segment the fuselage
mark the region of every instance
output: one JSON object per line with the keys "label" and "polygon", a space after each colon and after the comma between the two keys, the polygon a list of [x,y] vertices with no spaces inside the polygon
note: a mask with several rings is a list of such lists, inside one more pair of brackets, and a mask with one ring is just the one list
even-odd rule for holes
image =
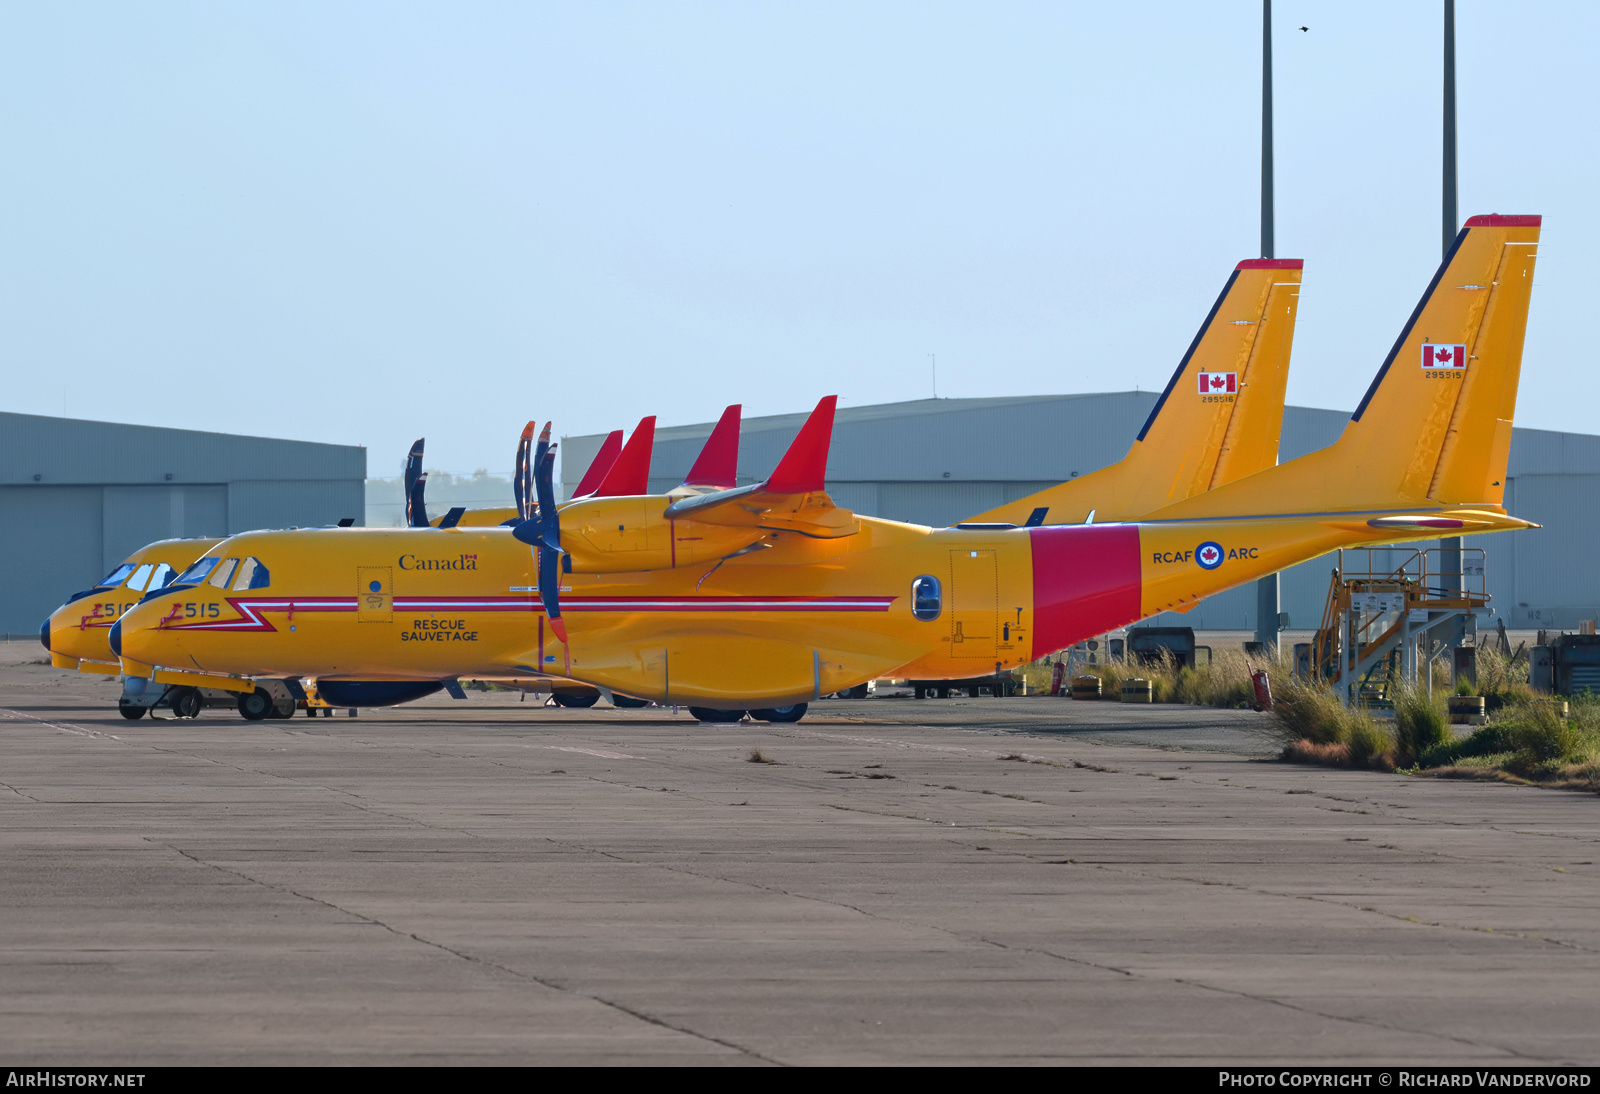
{"label": "fuselage", "polygon": [[222,540],[214,538],[160,540],[139,549],[97,584],[73,597],[51,614],[44,627],[52,655],[59,661],[78,660],[115,669],[118,659],[107,640],[112,625],[150,591],[162,588]]}
{"label": "fuselage", "polygon": [[[212,579],[149,599],[125,615],[119,629],[120,652],[130,672],[149,665],[215,673],[376,680],[564,676],[656,701],[733,706],[805,701],[895,671],[922,678],[969,677],[1015,666],[1163,610],[1184,610],[1206,596],[1342,545],[1437,537],[1440,527],[1370,527],[1370,512],[1223,520],[1006,529],[933,529],[862,517],[856,534],[828,541],[781,531],[763,538],[763,548],[718,561],[635,572],[562,574],[560,601],[571,644],[557,641],[537,597],[533,551],[502,528],[305,530],[240,534],[212,549],[219,562]],[[1521,526],[1503,515],[1481,512],[1482,523],[1459,532]],[[234,589],[246,565],[265,585]]]}

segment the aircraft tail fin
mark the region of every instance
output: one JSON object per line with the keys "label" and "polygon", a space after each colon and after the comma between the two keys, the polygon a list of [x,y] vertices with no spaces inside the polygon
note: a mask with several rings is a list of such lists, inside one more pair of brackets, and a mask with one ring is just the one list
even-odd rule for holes
{"label": "aircraft tail fin", "polygon": [[1334,445],[1163,511],[1159,517],[1188,517],[1227,512],[1277,512],[1441,505],[1501,509],[1541,217],[1492,215],[1469,218],[1402,330],[1340,438]]}
{"label": "aircraft tail fin", "polygon": [[600,485],[594,492],[595,496],[628,496],[647,494],[649,487],[649,477],[656,417],[648,416],[641,420],[603,479]]}
{"label": "aircraft tail fin", "polygon": [[970,518],[974,522],[1022,523],[1040,508],[1047,508],[1044,524],[1078,524],[1093,511],[1101,522],[1128,520],[1275,465],[1303,265],[1299,259],[1246,259],[1236,265],[1123,461]]}
{"label": "aircraft tail fin", "polygon": [[736,479],[742,406],[734,403],[725,409],[693,466],[684,480],[684,485],[730,488],[737,484]]}
{"label": "aircraft tail fin", "polygon": [[821,399],[765,484],[766,491],[775,494],[801,494],[824,489],[827,460],[831,444],[831,435],[838,397],[830,395]]}
{"label": "aircraft tail fin", "polygon": [[623,430],[614,430],[607,435],[574,492],[574,498],[587,496],[594,493],[620,454],[623,444]]}

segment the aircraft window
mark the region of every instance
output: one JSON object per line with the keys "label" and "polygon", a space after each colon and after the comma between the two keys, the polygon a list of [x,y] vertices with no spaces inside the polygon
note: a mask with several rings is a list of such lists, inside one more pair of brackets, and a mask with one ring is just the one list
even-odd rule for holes
{"label": "aircraft window", "polygon": [[132,564],[124,563],[94,586],[96,588],[107,588],[120,585],[135,568]]}
{"label": "aircraft window", "polygon": [[148,563],[139,566],[126,586],[132,591],[143,592],[154,566]]}
{"label": "aircraft window", "polygon": [[165,587],[167,583],[171,581],[175,572],[173,567],[166,563],[159,563],[156,568],[147,585],[148,591],[154,591]]}
{"label": "aircraft window", "polygon": [[222,589],[227,589],[229,580],[238,564],[238,559],[229,558],[220,563],[212,573],[208,583]]}
{"label": "aircraft window", "polygon": [[204,581],[220,560],[216,557],[208,556],[198,560],[178,577],[176,584],[189,585],[194,585]]}
{"label": "aircraft window", "polygon": [[912,584],[912,613],[915,618],[922,621],[931,621],[937,619],[941,612],[942,605],[941,586],[937,578],[929,575],[924,575],[915,579]]}
{"label": "aircraft window", "polygon": [[233,591],[239,591],[265,588],[269,586],[270,576],[268,570],[255,557],[249,557],[243,560],[232,586]]}

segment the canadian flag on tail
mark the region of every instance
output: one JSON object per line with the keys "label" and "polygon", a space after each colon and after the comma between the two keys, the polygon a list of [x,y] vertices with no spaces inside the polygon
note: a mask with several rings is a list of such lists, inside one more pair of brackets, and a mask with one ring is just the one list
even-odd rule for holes
{"label": "canadian flag on tail", "polygon": [[1466,365],[1466,347],[1461,345],[1422,344],[1421,367],[1425,369],[1464,369]]}
{"label": "canadian flag on tail", "polygon": [[1237,394],[1237,374],[1233,372],[1221,373],[1199,372],[1199,393],[1203,395],[1212,394]]}

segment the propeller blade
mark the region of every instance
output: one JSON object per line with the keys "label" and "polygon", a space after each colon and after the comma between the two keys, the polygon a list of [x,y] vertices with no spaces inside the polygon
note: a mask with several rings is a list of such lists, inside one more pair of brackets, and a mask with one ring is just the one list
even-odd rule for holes
{"label": "propeller blade", "polygon": [[421,472],[426,438],[419,438],[412,445],[405,462],[403,474],[403,492],[407,527],[419,527],[427,524],[422,498],[421,484],[425,483],[425,475]]}
{"label": "propeller blade", "polygon": [[542,541],[556,551],[561,551],[559,515],[553,493],[553,469],[556,446],[551,444],[544,452],[535,469],[534,483],[539,505],[539,521]]}
{"label": "propeller blade", "polygon": [[560,552],[542,544],[538,550],[538,590],[550,626],[560,641],[566,644],[568,640],[564,622],[561,618],[559,599],[560,565]]}
{"label": "propeller blade", "polygon": [[514,497],[519,519],[526,520],[531,516],[527,485],[530,446],[535,423],[530,421],[525,427],[519,440],[513,476],[513,485]]}
{"label": "propeller blade", "polygon": [[404,464],[403,479],[404,492],[408,497],[418,476],[421,472],[425,442],[425,438],[419,438],[412,445]]}
{"label": "propeller blade", "polygon": [[408,527],[416,528],[429,526],[424,499],[427,474],[423,472],[417,476],[406,498],[406,522]]}

